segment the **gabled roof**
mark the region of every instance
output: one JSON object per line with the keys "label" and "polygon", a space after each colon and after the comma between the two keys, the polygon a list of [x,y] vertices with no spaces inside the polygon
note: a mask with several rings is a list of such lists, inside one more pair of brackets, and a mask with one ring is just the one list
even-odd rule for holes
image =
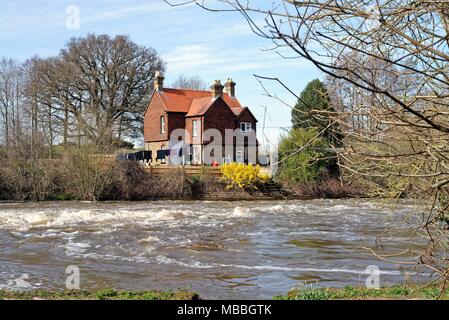
{"label": "gabled roof", "polygon": [[[163,88],[165,89],[157,92],[161,98],[167,112],[179,112],[186,113],[188,116],[203,115],[216,100],[216,98],[213,98],[210,91],[209,91]],[[241,105],[237,98],[231,96],[227,93],[223,93],[223,100],[228,105],[235,115],[239,115],[244,108]]]}
{"label": "gabled roof", "polygon": [[258,122],[257,118],[254,115],[250,110],[248,107],[245,107],[241,109],[239,115],[238,113],[237,118],[239,118],[246,112],[247,112],[254,118],[256,122]]}
{"label": "gabled roof", "polygon": [[186,116],[196,116],[203,115],[212,105],[216,100],[211,97],[204,97],[202,98],[198,98],[193,100],[190,107],[189,111]]}

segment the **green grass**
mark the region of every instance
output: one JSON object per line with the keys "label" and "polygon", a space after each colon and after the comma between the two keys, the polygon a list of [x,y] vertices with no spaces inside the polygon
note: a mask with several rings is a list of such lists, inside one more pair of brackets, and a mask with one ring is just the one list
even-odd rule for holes
{"label": "green grass", "polygon": [[104,289],[100,290],[75,290],[57,291],[35,290],[37,291],[21,292],[0,290],[0,300],[31,300],[35,299],[56,300],[198,300],[199,296],[195,293],[186,290],[174,291],[133,291],[109,289]]}
{"label": "green grass", "polygon": [[[153,290],[143,291],[135,291],[108,289],[102,289],[100,290],[76,290],[54,291],[41,290],[21,292],[4,290],[0,290],[0,300],[36,300],[40,299],[49,300],[197,300],[201,298],[195,293],[185,289],[174,291],[157,291]],[[348,286],[341,289],[329,289],[331,288],[320,289],[312,288],[291,290],[287,295],[274,297],[275,300],[371,300],[376,299],[395,300],[418,299],[436,299],[440,298],[441,289],[438,287],[423,287],[395,286],[376,289],[359,288]],[[446,291],[441,297],[441,299],[449,299],[449,291]]]}
{"label": "green grass", "polygon": [[348,286],[341,289],[332,289],[328,288],[322,289],[311,288],[303,289],[292,289],[287,295],[273,297],[277,300],[337,300],[341,299],[346,300],[354,300],[391,299],[395,300],[416,299],[439,299],[441,294],[441,299],[449,299],[449,291],[445,291],[442,296],[440,287],[424,287],[396,286],[375,289],[359,288]]}

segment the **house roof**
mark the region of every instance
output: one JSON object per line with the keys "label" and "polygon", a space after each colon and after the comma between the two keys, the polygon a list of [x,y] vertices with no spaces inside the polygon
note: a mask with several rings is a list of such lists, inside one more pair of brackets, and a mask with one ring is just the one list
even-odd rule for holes
{"label": "house roof", "polygon": [[190,106],[190,108],[186,116],[190,116],[201,115],[205,113],[212,105],[216,100],[211,97],[202,97],[204,98],[199,98],[192,100],[192,102]]}
{"label": "house roof", "polygon": [[237,116],[237,118],[241,117],[245,112],[247,112],[254,118],[257,123],[258,121],[254,115],[250,110],[248,107],[243,107],[240,111],[240,112]]}
{"label": "house roof", "polygon": [[[203,115],[217,99],[212,97],[210,91],[193,90],[164,88],[164,89],[158,92],[163,102],[166,111],[171,112],[178,112],[187,113],[187,116]],[[223,93],[223,99],[224,101],[237,116],[244,110],[237,98],[231,96],[227,93]]]}

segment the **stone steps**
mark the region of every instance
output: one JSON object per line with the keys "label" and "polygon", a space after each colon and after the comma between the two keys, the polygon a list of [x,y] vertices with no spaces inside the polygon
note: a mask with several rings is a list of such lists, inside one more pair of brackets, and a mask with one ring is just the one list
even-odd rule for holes
{"label": "stone steps", "polygon": [[280,185],[277,183],[272,179],[270,179],[264,186],[263,190],[261,190],[263,194],[274,198],[285,198],[285,194]]}

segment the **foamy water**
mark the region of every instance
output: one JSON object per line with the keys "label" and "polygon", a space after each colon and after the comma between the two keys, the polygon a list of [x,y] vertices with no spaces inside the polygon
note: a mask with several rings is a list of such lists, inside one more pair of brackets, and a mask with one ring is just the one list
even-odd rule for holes
{"label": "foamy water", "polygon": [[[317,286],[333,287],[364,284],[367,275],[366,267],[377,264],[381,273],[381,284],[402,283],[411,271],[397,265],[378,260],[359,247],[365,246],[374,247],[376,236],[386,228],[401,229],[411,225],[422,210],[410,203],[392,204],[361,200],[315,200],[309,201],[196,202],[171,201],[126,203],[99,203],[77,202],[27,204],[0,204],[0,288],[27,290],[39,288],[64,289],[66,276],[65,270],[68,265],[77,265],[81,272],[81,287],[90,288],[146,289],[191,288],[205,298],[268,298],[285,293],[292,287],[305,282],[313,282]],[[413,240],[406,234],[400,233],[386,242],[392,250],[405,249]],[[416,274],[415,281],[421,280]]]}

